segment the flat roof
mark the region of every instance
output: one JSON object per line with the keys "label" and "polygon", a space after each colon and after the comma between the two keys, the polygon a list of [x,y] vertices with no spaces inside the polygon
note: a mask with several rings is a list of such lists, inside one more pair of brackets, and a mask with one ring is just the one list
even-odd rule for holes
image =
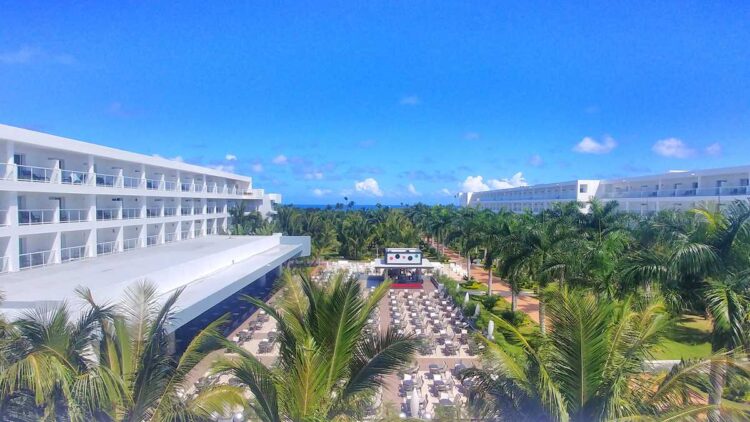
{"label": "flat roof", "polygon": [[411,268],[416,269],[431,269],[438,268],[437,264],[423,258],[421,264],[415,264],[407,263],[401,264],[387,263],[383,262],[383,258],[379,258],[372,261],[371,265],[375,268],[380,268],[407,269]]}
{"label": "flat roof", "polygon": [[212,235],[203,237],[73,262],[10,273],[0,276],[0,289],[7,297],[0,306],[0,310],[8,316],[13,316],[37,306],[57,304],[65,300],[72,304],[81,303],[73,291],[79,286],[91,288],[94,299],[101,303],[119,301],[127,287],[140,280],[149,280],[157,286],[159,294],[163,295],[182,287],[186,287],[178,302],[180,313],[187,312],[175,328],[217,303],[292,257],[304,253],[303,239],[282,239],[282,235],[262,236],[224,236]]}

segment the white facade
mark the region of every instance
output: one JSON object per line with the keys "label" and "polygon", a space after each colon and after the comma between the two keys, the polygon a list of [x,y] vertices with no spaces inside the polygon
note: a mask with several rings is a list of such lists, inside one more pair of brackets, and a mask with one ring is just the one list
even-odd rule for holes
{"label": "white facade", "polygon": [[580,180],[499,190],[460,194],[459,198],[461,206],[472,206],[495,211],[506,210],[514,212],[539,212],[549,208],[555,203],[575,201],[586,203],[592,198],[597,198],[603,201],[618,201],[622,210],[644,214],[653,213],[662,210],[689,210],[702,204],[722,206],[736,199],[747,200],[749,195],[750,166],[701,170],[672,172],[655,175],[603,180]]}
{"label": "white facade", "polygon": [[9,272],[116,253],[214,234],[226,234],[230,208],[240,201],[246,202],[247,209],[270,213],[272,202],[280,202],[281,197],[252,187],[252,178],[185,163],[130,152],[0,124],[0,272]]}

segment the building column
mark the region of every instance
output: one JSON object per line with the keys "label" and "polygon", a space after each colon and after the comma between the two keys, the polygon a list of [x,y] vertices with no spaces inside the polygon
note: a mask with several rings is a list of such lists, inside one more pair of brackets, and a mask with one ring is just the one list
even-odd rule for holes
{"label": "building column", "polygon": [[54,236],[51,250],[52,258],[51,256],[52,263],[56,264],[61,263],[61,231],[57,231],[53,233],[53,237]]}
{"label": "building column", "polygon": [[97,248],[98,240],[98,235],[97,230],[98,229],[94,228],[89,231],[87,238],[87,245],[86,243],[87,250],[86,257],[96,257],[98,254]]}
{"label": "building column", "polygon": [[125,227],[121,226],[116,228],[116,234],[114,250],[116,252],[122,252],[124,249],[124,228]]}
{"label": "building column", "polygon": [[165,240],[165,235],[166,223],[161,223],[159,226],[159,233],[158,244],[162,244],[166,243]]}
{"label": "building column", "polygon": [[88,175],[87,176],[87,184],[90,185],[96,185],[95,163],[95,159],[93,155],[88,155],[87,160],[88,169],[87,170]]}

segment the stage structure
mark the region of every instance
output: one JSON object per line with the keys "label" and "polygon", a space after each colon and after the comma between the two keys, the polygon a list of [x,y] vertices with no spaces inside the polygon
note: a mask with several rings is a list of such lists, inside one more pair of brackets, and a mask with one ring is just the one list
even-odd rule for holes
{"label": "stage structure", "polygon": [[393,280],[392,288],[421,288],[424,281],[429,280],[435,271],[439,270],[440,264],[433,263],[423,257],[420,249],[416,248],[386,248],[383,258],[379,258],[373,261],[372,266],[376,273],[380,273],[384,277]]}

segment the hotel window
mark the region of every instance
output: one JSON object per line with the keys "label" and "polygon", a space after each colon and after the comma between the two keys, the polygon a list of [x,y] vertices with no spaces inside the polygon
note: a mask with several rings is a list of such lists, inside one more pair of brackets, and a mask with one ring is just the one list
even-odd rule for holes
{"label": "hotel window", "polygon": [[579,187],[579,193],[587,193],[587,188],[588,188],[587,184],[581,184]]}

